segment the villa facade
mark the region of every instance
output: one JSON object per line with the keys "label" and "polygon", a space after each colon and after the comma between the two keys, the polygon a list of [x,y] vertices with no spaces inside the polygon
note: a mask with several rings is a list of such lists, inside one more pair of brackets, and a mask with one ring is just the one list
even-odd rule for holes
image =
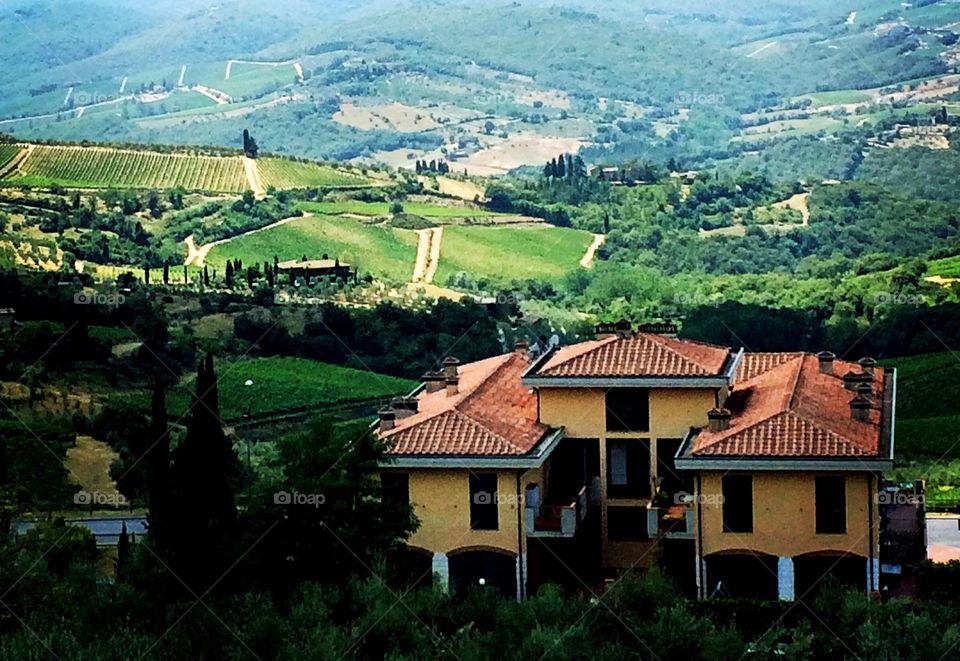
{"label": "villa facade", "polygon": [[391,448],[381,473],[385,497],[408,499],[421,523],[408,546],[425,572],[453,589],[486,584],[520,599],[548,581],[576,590],[594,592],[624,572],[645,570],[657,562],[690,594],[794,599],[817,587],[825,577],[872,592],[880,589],[880,516],[878,505],[883,473],[892,469],[896,374],[866,358],[853,364],[829,354],[757,353],[677,339],[668,327],[640,333],[621,326],[601,329],[597,340],[551,349],[533,358],[523,342],[511,353],[464,365],[448,357],[441,372],[427,373],[420,388],[380,411],[379,433]]}

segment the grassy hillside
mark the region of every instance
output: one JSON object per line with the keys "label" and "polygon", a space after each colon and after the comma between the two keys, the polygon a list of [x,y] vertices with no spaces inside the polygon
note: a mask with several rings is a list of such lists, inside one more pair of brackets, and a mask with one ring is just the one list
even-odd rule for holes
{"label": "grassy hillside", "polygon": [[931,502],[952,502],[960,499],[960,386],[960,357],[949,351],[894,360],[887,363],[898,369],[897,393],[896,456],[897,461],[896,474],[905,479],[914,479],[923,475],[928,481],[928,497]]}
{"label": "grassy hillside", "polygon": [[550,227],[487,227],[453,226],[444,229],[439,265],[435,280],[439,284],[445,284],[459,272],[465,272],[474,278],[490,278],[498,280],[523,279],[527,278],[556,279],[580,267],[579,262],[592,241],[592,234],[583,231]]}
{"label": "grassy hillside", "polygon": [[[386,202],[366,202],[355,200],[347,201],[321,202],[305,202],[299,205],[304,211],[322,214],[331,215],[353,214],[373,217],[389,215],[390,211],[390,204]],[[403,206],[406,213],[429,218],[490,218],[504,215],[481,208],[472,208],[457,206],[446,206],[423,203],[404,202]]]}
{"label": "grassy hillside", "polygon": [[[222,409],[221,417],[226,420],[235,420],[247,415],[261,415],[314,406],[320,407],[345,401],[396,396],[408,393],[417,384],[407,380],[360,370],[291,357],[272,357],[251,359],[219,364],[217,368],[219,378],[218,387]],[[190,409],[194,384],[192,378],[169,393],[168,408],[171,415],[181,417]],[[254,385],[244,385],[249,379]]]}
{"label": "grassy hillside", "polygon": [[361,274],[368,273],[400,282],[409,280],[412,274],[416,257],[417,235],[411,231],[366,225],[355,220],[320,216],[301,218],[269,230],[247,235],[213,248],[207,258],[207,263],[220,268],[228,259],[239,259],[248,264],[262,263],[278,257],[281,261],[299,259],[304,256],[317,260],[324,254],[359,267]]}

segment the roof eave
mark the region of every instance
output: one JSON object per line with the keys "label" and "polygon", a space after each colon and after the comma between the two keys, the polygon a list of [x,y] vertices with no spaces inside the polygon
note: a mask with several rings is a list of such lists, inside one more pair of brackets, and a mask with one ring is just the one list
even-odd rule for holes
{"label": "roof eave", "polygon": [[815,458],[726,456],[722,457],[687,457],[675,459],[675,466],[679,470],[710,471],[708,470],[728,471],[839,472],[874,472],[883,473],[893,469],[893,460],[880,457],[835,457]]}
{"label": "roof eave", "polygon": [[533,449],[528,454],[512,456],[470,455],[386,455],[379,465],[386,468],[456,468],[473,469],[486,468],[527,469],[541,467],[565,434],[565,427],[548,430]]}
{"label": "roof eave", "polygon": [[628,377],[609,376],[597,377],[555,377],[539,375],[523,376],[522,381],[523,385],[530,387],[589,388],[632,387],[661,388],[720,388],[731,384],[730,377],[725,374],[714,376]]}

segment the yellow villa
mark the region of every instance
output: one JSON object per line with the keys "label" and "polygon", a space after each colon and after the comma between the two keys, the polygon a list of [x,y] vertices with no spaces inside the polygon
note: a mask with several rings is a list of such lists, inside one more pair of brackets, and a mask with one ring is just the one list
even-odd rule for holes
{"label": "yellow villa", "polygon": [[600,329],[596,340],[533,354],[523,342],[511,353],[465,365],[448,357],[442,371],[425,374],[421,388],[380,411],[379,433],[391,449],[380,473],[385,497],[409,500],[422,525],[408,543],[424,572],[456,591],[479,584],[520,599],[548,581],[591,593],[624,572],[645,570],[657,561],[689,593],[793,599],[816,587],[827,576],[870,592],[880,589],[880,479],[892,467],[895,373],[867,359],[852,364],[829,354],[757,353],[677,339],[669,326],[633,329],[621,324]]}

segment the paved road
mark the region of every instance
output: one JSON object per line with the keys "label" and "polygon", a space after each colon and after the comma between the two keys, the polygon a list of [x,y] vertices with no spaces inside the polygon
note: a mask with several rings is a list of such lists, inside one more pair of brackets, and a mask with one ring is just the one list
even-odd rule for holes
{"label": "paved road", "polygon": [[[72,525],[83,525],[95,535],[97,546],[107,546],[116,545],[122,530],[122,525],[126,521],[127,530],[131,537],[146,535],[146,518],[142,516],[131,516],[129,517],[77,519],[70,519],[66,522]],[[16,521],[13,526],[14,533],[19,536],[24,534],[36,524],[32,521]]]}
{"label": "paved road", "polygon": [[927,518],[927,548],[928,558],[937,562],[944,562],[954,559],[960,560],[960,530],[957,517],[949,518]]}

